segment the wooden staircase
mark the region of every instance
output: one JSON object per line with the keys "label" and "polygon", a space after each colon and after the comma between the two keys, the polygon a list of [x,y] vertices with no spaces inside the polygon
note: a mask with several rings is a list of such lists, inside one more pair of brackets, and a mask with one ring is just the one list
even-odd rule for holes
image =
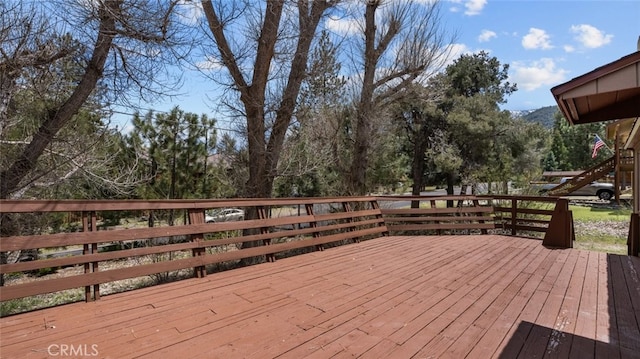
{"label": "wooden staircase", "polygon": [[615,170],[615,156],[613,156],[608,159],[586,170],[579,175],[555,187],[548,191],[548,194],[552,196],[559,196],[566,195],[605,176],[609,173]]}

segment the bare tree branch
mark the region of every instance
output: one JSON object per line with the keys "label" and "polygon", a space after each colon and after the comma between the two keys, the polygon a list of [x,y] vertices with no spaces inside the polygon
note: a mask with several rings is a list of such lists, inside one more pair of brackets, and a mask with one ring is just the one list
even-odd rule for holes
{"label": "bare tree branch", "polygon": [[[11,71],[1,71],[2,99],[0,109],[1,138],[5,139],[5,129],[18,124],[17,120],[27,114],[19,112],[9,114],[13,94],[20,90],[16,85],[32,79],[29,90],[39,94],[46,105],[44,116],[40,115],[32,132],[25,135],[29,143],[3,162],[0,171],[0,198],[6,198],[19,188],[29,187],[28,179],[38,179],[28,174],[38,172],[38,160],[56,140],[57,136],[63,128],[69,124],[82,108],[97,112],[99,107],[105,106],[106,96],[110,95],[111,101],[128,101],[126,96],[137,89],[141,97],[162,95],[170,91],[170,85],[158,86],[162,80],[161,69],[167,65],[169,56],[181,57],[178,47],[163,47],[182,44],[174,13],[181,1],[164,2],[149,0],[105,0],[78,4],[65,2],[55,3],[59,7],[47,8],[52,3],[35,3],[30,6],[37,10],[30,13],[29,9],[0,7],[3,23],[0,29],[0,36],[2,40],[0,66],[4,69],[11,65]],[[49,67],[71,68],[73,78],[52,92],[35,86],[38,76],[53,76]],[[103,96],[102,103],[89,104],[88,99]],[[65,29],[64,22],[72,29],[63,35],[57,33]],[[5,26],[4,19],[19,18]],[[45,18],[55,19],[59,23],[51,24]],[[63,60],[70,63],[71,67],[62,64]],[[55,17],[64,10],[64,17]],[[8,37],[13,41],[4,41]]]}

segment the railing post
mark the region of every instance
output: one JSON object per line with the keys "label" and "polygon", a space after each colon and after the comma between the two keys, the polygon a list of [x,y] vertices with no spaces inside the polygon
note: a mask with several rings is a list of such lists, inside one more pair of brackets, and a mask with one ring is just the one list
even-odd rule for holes
{"label": "railing post", "polygon": [[[432,199],[431,201],[430,199],[430,207],[433,209],[437,208],[437,206],[436,201]],[[436,231],[437,235],[441,235],[442,234],[442,230],[441,229],[437,229]],[[441,222],[436,220],[434,223],[438,224]]]}
{"label": "railing post", "polygon": [[[258,214],[258,218],[261,219],[266,219],[270,216],[267,215],[267,211],[265,207],[266,206],[258,206],[256,209]],[[270,253],[265,256],[267,261],[270,262],[275,262],[275,255],[274,253]],[[267,227],[262,227],[261,226],[260,231],[261,234],[265,234],[269,233],[269,228]],[[267,246],[271,245],[271,239],[264,239],[263,242],[263,246]]]}
{"label": "railing post", "polygon": [[514,236],[517,234],[516,228],[518,211],[517,210],[517,199],[513,198],[511,201],[511,229],[511,235]]}
{"label": "railing post", "polygon": [[631,213],[629,233],[627,242],[628,246],[628,255],[633,256],[639,256],[640,248],[640,213]]}
{"label": "railing post", "polygon": [[[313,216],[315,217],[314,211],[314,207],[313,203],[306,203],[305,206],[306,211],[307,215]],[[315,220],[309,223],[309,224],[311,228],[317,228],[317,223]],[[323,246],[319,244],[320,245],[316,245],[316,250],[321,251],[325,250]],[[317,232],[315,230],[312,234],[312,235],[315,239],[321,235]]]}
{"label": "railing post", "polygon": [[[380,210],[380,207],[377,199],[375,199],[371,201],[370,202],[372,209],[376,210]],[[378,224],[378,226],[386,226],[384,219],[381,213],[377,215],[376,216],[377,219],[381,219],[384,221],[383,222]],[[382,233],[383,236],[388,236],[389,234],[388,230]]]}
{"label": "railing post", "polygon": [[[197,247],[192,249],[192,256],[195,257],[204,256],[206,252],[204,247],[201,245],[204,240],[204,233],[200,233],[196,234],[192,234],[190,240],[199,245]],[[205,223],[205,219],[204,212],[200,209],[188,209],[189,221],[190,224],[201,224]],[[194,277],[198,278],[202,278],[206,276],[206,266],[198,266],[194,268]]]}
{"label": "railing post", "polygon": [[[481,207],[480,206],[479,200],[476,198],[474,198],[473,201],[474,206],[477,208]],[[487,229],[483,228],[481,230],[481,234],[486,234],[488,233]],[[476,212],[476,215],[479,216],[483,216],[484,213],[480,212]],[[484,220],[479,220],[478,222],[482,224],[486,223],[485,222]]]}
{"label": "railing post", "polygon": [[[351,212],[354,210],[353,209],[349,202],[342,202],[342,205],[344,212]],[[349,223],[353,223],[353,219],[352,218],[348,218],[346,221]],[[357,243],[361,242],[360,241],[360,239],[358,238],[354,238],[354,242]],[[350,227],[346,230],[348,231],[352,231],[355,229],[352,227]]]}
{"label": "railing post", "polygon": [[[83,232],[92,232],[97,230],[97,219],[96,212],[94,211],[87,212],[83,210],[82,215]],[[85,301],[88,302],[98,300],[100,297],[99,284],[95,284],[93,287],[93,295],[91,286],[85,286]],[[98,253],[98,243],[91,243],[89,244],[83,244],[83,255]],[[98,271],[98,262],[84,263],[84,273],[86,274],[96,272]]]}
{"label": "railing post", "polygon": [[561,198],[557,200],[556,205],[543,240],[543,245],[552,247],[567,248],[572,248],[575,237],[573,222],[572,213],[568,208],[568,200]]}

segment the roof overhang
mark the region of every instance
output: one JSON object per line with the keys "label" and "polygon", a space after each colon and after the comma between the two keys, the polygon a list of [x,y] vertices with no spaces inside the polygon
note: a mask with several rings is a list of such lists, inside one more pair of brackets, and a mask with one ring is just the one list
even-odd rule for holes
{"label": "roof overhang", "polygon": [[640,117],[640,50],[618,60],[600,67],[590,72],[555,87],[551,91],[564,117],[572,124],[579,124],[605,121],[619,119]]}

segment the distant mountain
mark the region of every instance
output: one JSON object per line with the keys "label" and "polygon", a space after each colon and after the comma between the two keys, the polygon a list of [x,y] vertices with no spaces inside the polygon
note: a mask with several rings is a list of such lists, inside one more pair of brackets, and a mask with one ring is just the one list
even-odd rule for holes
{"label": "distant mountain", "polygon": [[511,110],[509,111],[511,114],[512,118],[519,118],[524,117],[529,114],[537,110]]}
{"label": "distant mountain", "polygon": [[542,126],[549,129],[553,128],[554,122],[554,116],[558,110],[558,106],[548,106],[533,110],[517,111],[511,111],[513,117],[521,117],[526,120],[530,122],[534,122],[542,124]]}

